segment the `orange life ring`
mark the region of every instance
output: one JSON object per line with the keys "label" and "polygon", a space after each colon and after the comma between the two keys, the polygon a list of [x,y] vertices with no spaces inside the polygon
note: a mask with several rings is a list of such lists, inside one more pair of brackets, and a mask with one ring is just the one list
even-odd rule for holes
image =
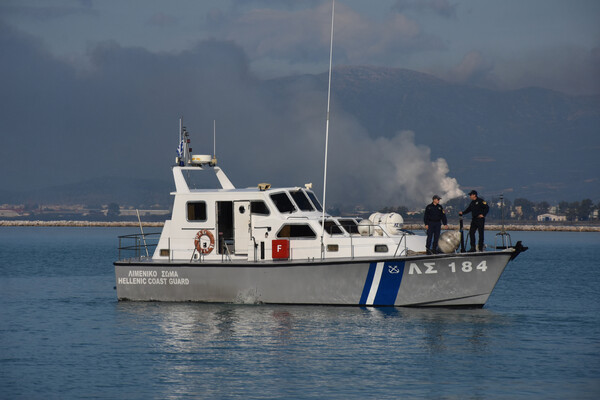
{"label": "orange life ring", "polygon": [[[206,229],[202,229],[196,234],[194,242],[197,251],[203,254],[207,254],[211,253],[214,248],[215,241],[212,233]],[[202,242],[201,238],[204,236],[207,236],[209,240],[209,244],[206,241]]]}

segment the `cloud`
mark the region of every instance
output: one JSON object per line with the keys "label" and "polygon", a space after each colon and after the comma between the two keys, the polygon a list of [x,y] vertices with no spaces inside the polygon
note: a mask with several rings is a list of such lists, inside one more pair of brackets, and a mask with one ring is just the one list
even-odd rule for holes
{"label": "cloud", "polygon": [[[248,59],[241,47],[230,41],[206,40],[186,51],[174,53],[153,53],[142,48],[126,47],[110,41],[96,45],[89,52],[91,69],[84,74],[51,56],[37,40],[5,25],[0,25],[0,52],[14,55],[0,59],[0,84],[7,94],[0,99],[0,133],[2,137],[0,167],[4,172],[2,186],[8,190],[68,183],[95,177],[118,176],[169,180],[178,137],[178,118],[183,115],[185,124],[192,135],[194,154],[212,153],[212,121],[217,120],[217,157],[236,187],[245,187],[266,181],[278,186],[300,185],[312,181],[318,194],[322,187],[326,99],[326,87],[317,80],[280,82],[261,81],[250,72]],[[457,193],[458,185],[449,175],[445,160],[431,160],[429,148],[416,145],[413,133],[400,133],[391,139],[371,139],[366,130],[351,116],[334,106],[332,110],[328,199],[332,202],[348,204],[359,202],[382,206],[390,203],[412,205],[421,203],[433,193],[442,193],[448,199]]]}
{"label": "cloud", "polygon": [[556,45],[537,49],[503,58],[499,57],[495,65],[494,72],[497,80],[503,88],[515,89],[534,86],[556,90],[564,93],[578,95],[596,95],[600,93],[600,47],[587,48],[573,45]]}
{"label": "cloud", "polygon": [[448,18],[456,18],[456,10],[457,6],[452,4],[446,0],[396,0],[391,8],[393,11],[402,12],[411,11],[431,13],[437,15]]}
{"label": "cloud", "polygon": [[176,25],[179,19],[172,15],[167,14],[160,12],[152,15],[147,22],[146,24],[161,27],[168,27]]}
{"label": "cloud", "polygon": [[97,12],[93,7],[90,1],[78,1],[79,5],[48,5],[44,3],[39,3],[45,5],[24,5],[20,4],[16,5],[4,4],[0,4],[0,15],[5,16],[14,16],[23,17],[35,20],[52,20],[74,15],[87,15],[94,16],[99,14]]}
{"label": "cloud", "polygon": [[489,55],[476,50],[469,51],[456,66],[447,69],[441,66],[431,69],[430,73],[450,82],[465,84],[500,90],[513,90],[531,87],[540,87],[554,90],[571,95],[596,95],[600,93],[600,46],[588,49],[577,46],[553,46],[546,48],[539,48],[526,53],[514,54],[507,56],[501,54]]}
{"label": "cloud", "polygon": [[267,7],[283,7],[288,9],[292,9],[298,7],[314,7],[314,5],[323,2],[320,0],[306,0],[299,2],[296,0],[233,0],[233,8],[242,8],[255,5]]}
{"label": "cloud", "polygon": [[[299,64],[305,73],[312,64],[310,72],[321,71],[326,67],[329,49],[331,16],[331,3],[325,2],[316,6],[293,9],[286,7],[280,9],[270,8],[224,11],[214,8],[207,16],[207,20],[211,22],[214,35],[234,41],[242,46],[253,63],[287,65],[287,73]],[[424,33],[418,23],[402,14],[394,13],[385,17],[383,21],[375,20],[357,12],[342,3],[336,4],[334,50],[336,62],[359,65],[394,64],[418,52],[444,48],[441,38]]]}
{"label": "cloud", "polygon": [[469,51],[463,58],[459,64],[445,72],[437,73],[445,80],[455,83],[475,85],[490,87],[494,85],[494,76],[493,78],[494,64],[479,51]]}

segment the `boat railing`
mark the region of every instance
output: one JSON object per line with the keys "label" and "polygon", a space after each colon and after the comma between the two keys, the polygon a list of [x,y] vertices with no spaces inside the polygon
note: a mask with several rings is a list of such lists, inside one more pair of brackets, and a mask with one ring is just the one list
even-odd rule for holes
{"label": "boat railing", "polygon": [[121,260],[132,259],[139,260],[149,258],[151,258],[160,237],[160,232],[151,233],[122,235],[118,237],[119,241],[118,252],[119,252],[118,259]]}
{"label": "boat railing", "polygon": [[[350,238],[350,257],[354,259],[355,253],[355,248],[356,246],[353,241],[353,236],[362,236],[359,232],[357,224],[350,225],[343,224],[339,225],[346,231],[342,233],[333,234],[331,230],[335,228],[330,226],[329,233],[331,235],[343,235]],[[406,255],[408,251],[408,243],[407,236],[413,233],[403,230],[399,241],[394,252],[394,257],[399,256]],[[378,232],[378,236],[390,238],[391,237],[387,231],[379,224],[368,225],[373,232]]]}
{"label": "boat railing", "polygon": [[[402,236],[399,241],[397,247],[395,251],[394,256],[403,255],[403,254],[406,255],[408,251],[407,237],[407,233],[403,233]],[[404,242],[404,247],[403,251],[400,251],[400,254],[398,253],[403,242]]]}

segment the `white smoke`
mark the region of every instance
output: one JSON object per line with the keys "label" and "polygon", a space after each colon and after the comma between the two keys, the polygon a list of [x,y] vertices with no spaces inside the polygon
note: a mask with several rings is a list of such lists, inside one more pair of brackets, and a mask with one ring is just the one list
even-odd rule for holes
{"label": "white smoke", "polygon": [[[464,195],[455,178],[449,176],[449,166],[444,158],[432,159],[430,147],[416,144],[415,134],[411,131],[398,132],[391,137],[383,131],[376,139],[351,115],[335,105],[330,122],[327,185],[327,205],[353,206],[358,204],[372,208],[391,206],[422,207],[429,202],[435,193],[446,201]],[[276,186],[300,186],[311,181],[318,196],[322,198],[325,137],[325,97],[323,92],[309,87],[297,85],[288,93],[289,97],[280,106],[279,113],[275,115],[268,113],[270,118],[259,136],[253,135],[235,140],[245,142],[228,150],[236,152],[234,159],[248,160],[249,154],[261,154],[261,157],[250,157],[252,168],[234,172],[245,175],[249,186],[253,185],[250,180],[258,179],[257,175]]]}
{"label": "white smoke", "polygon": [[430,202],[433,195],[438,194],[446,201],[464,195],[456,179],[448,176],[449,170],[447,163],[442,157],[432,161],[430,147],[415,144],[415,134],[411,131],[401,131],[391,138],[380,137],[374,140],[361,130],[345,130],[343,136],[337,140],[339,148],[331,147],[332,161],[331,171],[335,182],[332,186],[332,195],[342,203],[352,203],[367,204],[373,207],[404,205],[410,207],[421,206]]}

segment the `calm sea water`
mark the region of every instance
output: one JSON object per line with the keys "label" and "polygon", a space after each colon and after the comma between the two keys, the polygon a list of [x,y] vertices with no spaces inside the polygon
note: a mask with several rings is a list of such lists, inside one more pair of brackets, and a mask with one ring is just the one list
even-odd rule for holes
{"label": "calm sea water", "polygon": [[132,233],[132,229],[0,227],[0,398],[13,399],[119,398],[128,399],[168,399],[189,398],[212,399],[246,398],[339,399],[433,398],[450,399],[531,398],[600,398],[600,233],[512,232],[513,241],[520,238],[530,249],[509,265],[485,308],[476,310],[281,306],[214,304],[117,303],[113,270],[118,234]]}

